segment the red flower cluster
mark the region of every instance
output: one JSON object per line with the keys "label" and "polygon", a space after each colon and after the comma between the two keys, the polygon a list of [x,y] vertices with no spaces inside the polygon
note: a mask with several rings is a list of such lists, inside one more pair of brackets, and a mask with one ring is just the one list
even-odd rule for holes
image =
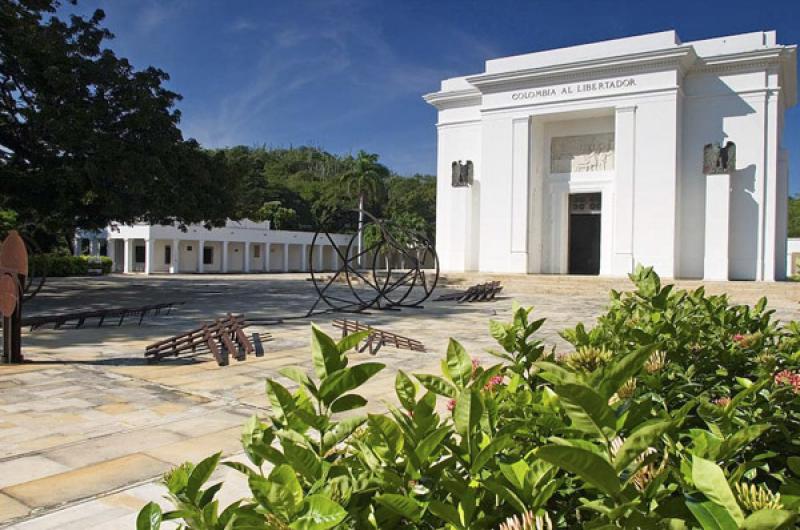
{"label": "red flower cluster", "polygon": [[746,336],[741,334],[736,334],[731,338],[741,346],[743,345],[743,344],[746,340]]}
{"label": "red flower cluster", "polygon": [[800,374],[788,370],[784,370],[774,375],[774,383],[777,385],[788,385],[792,386],[794,393],[800,393]]}
{"label": "red flower cluster", "polygon": [[503,375],[497,375],[490,378],[484,386],[484,391],[492,391],[495,386],[503,383],[504,379]]}
{"label": "red flower cluster", "polygon": [[447,410],[452,412],[456,404],[456,400],[454,399],[450,399],[447,404]]}

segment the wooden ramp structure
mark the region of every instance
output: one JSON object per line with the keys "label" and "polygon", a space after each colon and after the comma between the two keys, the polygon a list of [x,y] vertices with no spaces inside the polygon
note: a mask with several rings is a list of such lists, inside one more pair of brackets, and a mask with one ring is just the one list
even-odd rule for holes
{"label": "wooden ramp structure", "polygon": [[474,285],[465,290],[439,296],[433,301],[457,301],[458,303],[491,301],[502,291],[503,287],[500,281],[491,281],[489,282]]}
{"label": "wooden ramp structure", "polygon": [[148,315],[152,316],[169,315],[174,306],[184,305],[183,301],[178,302],[169,302],[133,307],[111,308],[88,311],[72,312],[49,315],[44,315],[28,317],[21,320],[22,327],[29,326],[31,331],[53,324],[53,329],[60,329],[66,326],[69,329],[77,329],[85,327],[88,321],[97,320],[97,326],[102,327],[107,320],[120,326],[126,318],[130,317],[134,318],[138,317],[138,325],[142,324],[143,319]]}
{"label": "wooden ramp structure", "polygon": [[246,356],[251,354],[261,358],[264,354],[264,348],[263,343],[271,339],[270,335],[266,333],[263,337],[258,333],[252,333],[249,337],[244,330],[250,324],[243,315],[235,315],[230,314],[203,324],[199,327],[152,344],[146,347],[144,356],[151,362],[157,362],[166,357],[177,357],[181,355],[193,355],[198,353],[211,352],[219,366],[227,366],[231,356],[238,361],[244,361]]}
{"label": "wooden ramp structure", "polygon": [[367,350],[373,355],[377,354],[378,350],[384,345],[388,345],[400,349],[406,349],[419,352],[426,352],[424,345],[420,341],[375,328],[356,320],[339,319],[332,322],[333,326],[342,330],[342,337],[361,331],[368,331],[369,334],[356,351],[361,352]]}

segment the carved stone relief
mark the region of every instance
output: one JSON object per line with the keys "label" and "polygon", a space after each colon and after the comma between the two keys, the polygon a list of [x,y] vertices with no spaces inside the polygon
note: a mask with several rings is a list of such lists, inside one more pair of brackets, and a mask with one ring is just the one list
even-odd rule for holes
{"label": "carved stone relief", "polygon": [[614,133],[600,133],[587,135],[558,137],[554,137],[551,142],[551,173],[568,173],[598,171],[609,171],[614,169]]}

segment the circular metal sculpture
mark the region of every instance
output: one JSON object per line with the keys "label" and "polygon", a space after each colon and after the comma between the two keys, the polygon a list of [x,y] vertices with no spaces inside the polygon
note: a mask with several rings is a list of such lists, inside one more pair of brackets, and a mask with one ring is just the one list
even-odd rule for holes
{"label": "circular metal sculpture", "polygon": [[[309,258],[309,270],[318,298],[305,316],[311,316],[322,302],[329,307],[323,311],[359,312],[369,309],[398,309],[404,307],[419,307],[432,293],[439,279],[439,260],[433,245],[421,231],[399,226],[387,220],[380,220],[363,210],[363,215],[366,220],[361,231],[352,236],[346,246],[338,244],[327,230],[319,229],[312,240]],[[338,266],[331,276],[322,277],[324,258],[314,254],[322,251],[319,241],[327,241],[334,250],[334,258]]]}

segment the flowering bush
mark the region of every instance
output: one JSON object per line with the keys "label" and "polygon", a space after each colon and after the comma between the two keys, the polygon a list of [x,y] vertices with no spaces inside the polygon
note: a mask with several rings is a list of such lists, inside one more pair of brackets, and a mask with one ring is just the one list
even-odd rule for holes
{"label": "flowering bush", "polygon": [[498,363],[485,368],[474,362],[459,343],[451,339],[440,375],[397,373],[395,388],[400,406],[382,414],[355,415],[367,402],[356,390],[384,367],[377,362],[349,366],[346,354],[364,335],[352,335],[337,343],[312,326],[313,377],[298,368],[281,371],[296,384],[293,392],[272,379],[266,382],[272,413],[264,420],[252,418],[244,428],[242,443],[251,465],[223,462],[247,477],[252,495],[220,510],[215,496],[222,484],[205,485],[220,461],[220,455],[174,469],[164,480],[176,510],[164,514],[154,502],[144,507],[137,522],[140,530],[159,528],[163,520],[178,519],[188,528],[199,530],[371,528],[465,529],[640,528],[765,529],[792,528],[800,505],[800,446],[798,442],[800,362],[800,326],[775,322],[763,299],[754,307],[733,305],[724,297],[663,287],[653,270],[641,268],[631,277],[636,288],[630,293],[612,292],[609,309],[590,330],[581,324],[561,334],[575,349],[563,355],[548,349],[534,336],[544,320],[530,320],[531,309],[515,307],[510,323],[490,322],[490,332],[499,344]]}

